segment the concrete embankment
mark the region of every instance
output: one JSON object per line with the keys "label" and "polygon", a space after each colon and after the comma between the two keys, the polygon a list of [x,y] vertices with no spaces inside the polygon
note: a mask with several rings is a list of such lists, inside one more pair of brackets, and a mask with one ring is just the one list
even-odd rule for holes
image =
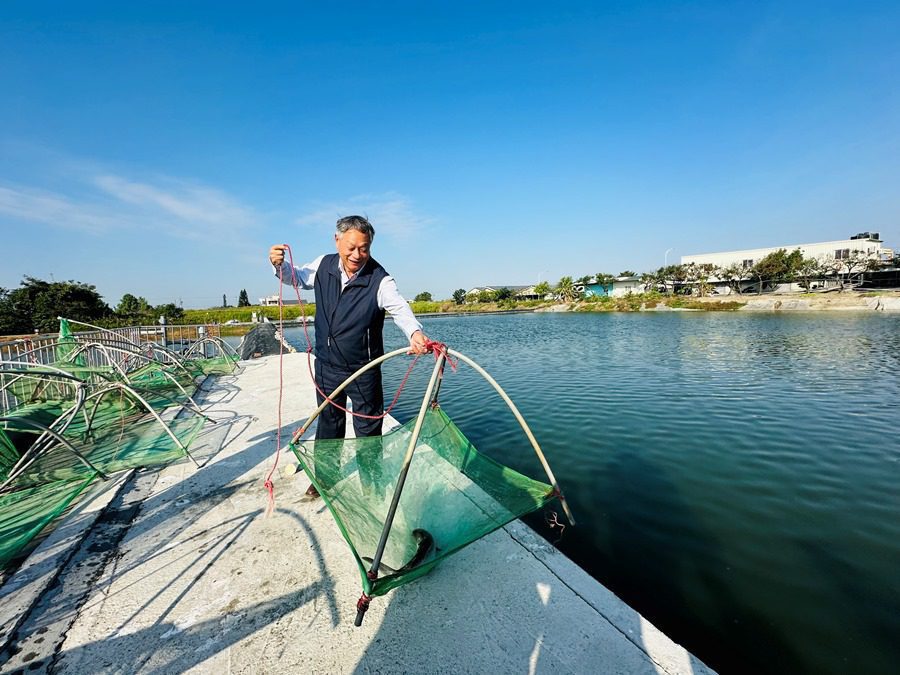
{"label": "concrete embankment", "polygon": [[882,295],[872,296],[823,294],[818,296],[771,296],[752,298],[740,310],[745,311],[818,311],[822,310],[837,311],[900,311],[900,295]]}
{"label": "concrete embankment", "polygon": [[[361,629],[352,625],[361,588],[357,568],[328,509],[319,501],[304,501],[305,475],[295,472],[294,457],[282,455],[275,476],[275,507],[269,516],[263,482],[272,465],[278,432],[279,357],[264,357],[246,363],[243,373],[207,381],[202,405],[218,423],[206,429],[192,448],[203,468],[184,462],[154,471],[140,471],[115,486],[101,486],[116,491],[84,537],[69,537],[76,549],[58,559],[59,577],[42,596],[23,608],[1,670],[64,673],[230,673],[461,672],[468,673],[707,673],[712,671],[521,523],[516,521],[448,558],[426,577],[374,599]],[[303,354],[286,354],[283,363],[284,380],[281,443],[310,414],[315,402]]]}

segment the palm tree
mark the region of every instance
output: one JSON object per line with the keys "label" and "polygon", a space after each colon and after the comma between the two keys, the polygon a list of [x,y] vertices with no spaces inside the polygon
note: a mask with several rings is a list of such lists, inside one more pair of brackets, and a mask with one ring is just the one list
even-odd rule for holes
{"label": "palm tree", "polygon": [[556,286],[555,291],[559,299],[565,302],[570,302],[574,300],[576,296],[576,293],[573,282],[572,277],[568,276],[562,276]]}

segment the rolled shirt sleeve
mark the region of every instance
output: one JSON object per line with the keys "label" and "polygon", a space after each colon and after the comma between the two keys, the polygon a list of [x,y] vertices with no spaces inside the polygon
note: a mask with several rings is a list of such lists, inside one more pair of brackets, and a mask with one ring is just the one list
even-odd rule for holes
{"label": "rolled shirt sleeve", "polygon": [[395,281],[391,276],[386,276],[382,281],[378,290],[377,299],[379,307],[388,311],[393,318],[395,323],[404,333],[408,340],[417,330],[422,330],[422,326],[415,317],[408,303],[400,294]]}
{"label": "rolled shirt sleeve", "polygon": [[291,264],[286,260],[283,261],[281,268],[273,267],[276,278],[281,274],[282,284],[293,287],[295,278],[300,289],[309,290],[314,289],[315,276],[321,262],[325,256],[323,255],[318,257],[314,260],[299,267],[294,267],[293,276]]}

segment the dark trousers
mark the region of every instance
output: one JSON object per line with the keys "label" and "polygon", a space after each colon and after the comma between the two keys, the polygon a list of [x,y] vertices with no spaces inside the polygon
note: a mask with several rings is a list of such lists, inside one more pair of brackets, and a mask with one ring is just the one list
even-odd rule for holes
{"label": "dark trousers", "polygon": [[[315,360],[315,376],[318,387],[328,395],[336,404],[346,407],[348,395],[353,404],[352,411],[368,415],[381,415],[383,411],[383,401],[382,378],[380,367],[376,367],[362,374],[340,393],[331,398],[331,392],[353,373]],[[315,440],[344,438],[346,431],[346,412],[328,404],[319,416]],[[380,436],[382,432],[382,419],[370,419],[354,416],[353,421],[354,430],[357,437]],[[322,394],[317,391],[317,401],[320,406],[324,400]]]}
{"label": "dark trousers", "polygon": [[[332,391],[342,383],[351,373],[317,361],[315,363],[315,375],[318,386],[337,404],[346,407],[348,395],[353,404],[352,411],[368,415],[380,415],[383,411],[382,373],[379,367],[366,371],[336,396],[331,396]],[[317,444],[314,463],[315,476],[322,489],[329,489],[344,477],[344,471],[352,471],[352,463],[344,465],[341,449],[330,444]],[[374,490],[378,495],[383,494],[382,475],[382,445],[380,441],[356,446],[356,464],[363,489]],[[318,418],[316,440],[344,439],[346,431],[346,413],[332,405],[327,405]],[[382,435],[382,419],[371,419],[353,416],[354,431],[357,438],[377,436]],[[320,405],[325,399],[317,390],[317,400]],[[343,457],[346,462],[350,457]]]}

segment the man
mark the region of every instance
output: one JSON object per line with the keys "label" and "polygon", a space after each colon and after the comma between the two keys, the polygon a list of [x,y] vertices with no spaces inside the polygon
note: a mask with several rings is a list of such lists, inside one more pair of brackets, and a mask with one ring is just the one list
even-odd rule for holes
{"label": "man", "polygon": [[[386,309],[409,340],[411,354],[427,353],[427,339],[407,302],[400,294],[394,280],[369,253],[375,230],[366,218],[354,215],[338,219],[335,236],[336,254],[324,255],[292,271],[291,266],[285,259],[285,245],[273,245],[268,258],[285,285],[291,285],[294,279],[302,289],[314,289],[316,306],[315,321],[315,377],[319,389],[329,394],[356,370],[384,354],[382,329]],[[382,415],[383,409],[382,377],[380,367],[375,367],[359,377],[346,389],[331,400],[345,408],[348,394],[353,404],[353,411],[370,416]],[[330,404],[320,413],[315,440],[345,438],[346,413]],[[382,420],[353,416],[355,436],[381,436]],[[318,496],[312,485],[307,493],[313,497]],[[324,399],[317,391],[317,399],[320,405]]]}

